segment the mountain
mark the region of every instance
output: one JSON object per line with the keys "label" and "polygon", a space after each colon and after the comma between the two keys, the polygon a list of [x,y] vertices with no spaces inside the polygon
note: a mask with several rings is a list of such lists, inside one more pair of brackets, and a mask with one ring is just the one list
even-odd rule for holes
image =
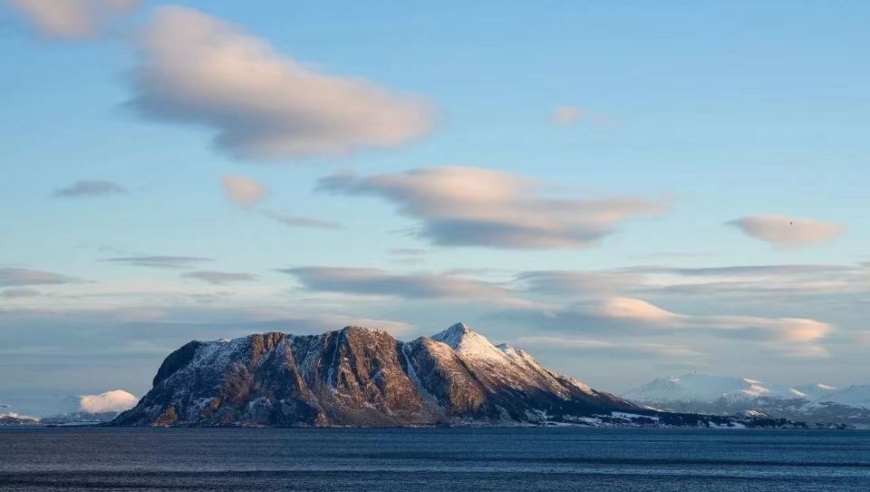
{"label": "mountain", "polygon": [[134,407],[138,403],[138,398],[124,390],[114,390],[96,395],[70,395],[62,401],[52,416],[45,417],[40,421],[45,424],[60,424],[90,422],[107,422],[113,420],[121,413]]}
{"label": "mountain", "polygon": [[538,364],[528,353],[507,345],[495,345],[460,322],[435,336],[400,342],[384,331],[353,327],[309,337],[273,332],[233,339],[207,342],[192,341],[166,357],[153,380],[153,387],[133,408],[119,415],[109,426],[343,426],[362,427],[549,425],[685,425],[715,427],[794,426],[783,420],[775,420],[759,414],[723,417],[666,413],[643,408],[631,402],[556,373]]}
{"label": "mountain", "polygon": [[749,412],[757,412],[771,417],[812,422],[841,422],[866,425],[870,423],[870,385],[858,386],[842,389],[822,384],[810,384],[795,386],[780,384],[768,384],[754,379],[694,373],[679,377],[658,379],[625,393],[621,396],[640,405],[675,412],[685,412],[724,415],[745,414]]}
{"label": "mountain", "polygon": [[259,334],[228,341],[190,342],[168,356],[154,378],[153,387],[133,409],[120,415],[113,423],[121,425],[406,426],[420,426],[510,422],[537,422],[618,411],[639,411],[636,405],[610,394],[596,391],[577,381],[559,375],[543,367],[524,352],[508,346],[497,347],[465,325],[458,324],[430,338],[422,337],[410,342],[400,342],[384,331],[350,327],[316,336],[299,336],[280,333]]}
{"label": "mountain", "polygon": [[703,374],[691,374],[678,378],[658,379],[621,395],[629,400],[648,402],[712,402],[722,399],[731,401],[738,400],[752,400],[762,397],[797,398],[804,394],[792,389],[780,386],[770,387],[759,381],[753,379]]}
{"label": "mountain", "polygon": [[866,385],[857,385],[849,387],[827,394],[817,400],[821,403],[828,402],[848,406],[861,408],[870,410],[870,384]]}
{"label": "mountain", "polygon": [[796,386],[793,388],[808,398],[814,400],[831,394],[837,391],[839,388],[823,384],[818,383],[814,384],[808,384]]}

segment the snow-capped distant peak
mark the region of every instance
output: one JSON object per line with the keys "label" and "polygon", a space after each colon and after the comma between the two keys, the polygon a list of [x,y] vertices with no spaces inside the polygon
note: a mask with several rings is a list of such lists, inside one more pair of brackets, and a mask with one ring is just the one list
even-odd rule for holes
{"label": "snow-capped distant peak", "polygon": [[865,385],[856,385],[844,388],[818,398],[819,402],[830,402],[853,407],[861,407],[870,410],[870,384]]}
{"label": "snow-capped distant peak", "polygon": [[750,399],[762,397],[799,398],[800,394],[792,391],[787,387],[773,387],[760,381],[747,378],[694,373],[683,376],[655,380],[648,384],[634,389],[622,396],[638,401],[662,402],[667,401],[697,401],[712,402],[721,398],[732,399]]}
{"label": "snow-capped distant peak", "polygon": [[61,405],[61,414],[86,413],[122,412],[134,407],[139,402],[137,397],[123,390],[114,390],[96,395],[85,395],[71,396],[65,399]]}
{"label": "snow-capped distant peak", "polygon": [[748,378],[693,373],[684,376],[659,379],[625,393],[624,397],[635,401],[659,403],[668,402],[704,402],[711,403],[721,399],[730,400],[755,400],[761,398],[779,400],[836,401],[836,395],[842,394],[845,390],[839,390],[835,387],[823,384],[809,384],[792,387],[784,384],[772,384]]}

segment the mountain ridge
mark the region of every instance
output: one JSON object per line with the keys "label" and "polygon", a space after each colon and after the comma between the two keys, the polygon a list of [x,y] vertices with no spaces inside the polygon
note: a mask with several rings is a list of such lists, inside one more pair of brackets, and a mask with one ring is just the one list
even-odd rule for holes
{"label": "mountain ridge", "polygon": [[114,423],[120,425],[231,425],[240,423],[258,425],[361,426],[446,425],[477,422],[526,422],[543,420],[545,415],[589,414],[613,410],[632,411],[643,410],[632,403],[546,369],[528,355],[507,345],[499,348],[461,322],[435,335],[402,343],[384,331],[352,326],[319,335],[297,335],[271,332],[234,339],[209,342],[191,341],[168,356],[155,374],[152,390],[132,409],[120,415]]}
{"label": "mountain ridge", "polygon": [[773,417],[812,422],[827,422],[834,421],[865,425],[870,424],[870,385],[855,385],[843,388],[817,383],[800,385],[768,384],[755,379],[709,374],[692,373],[680,377],[660,378],[621,394],[621,396],[642,406],[674,412],[685,412],[726,415],[750,412],[759,412]]}

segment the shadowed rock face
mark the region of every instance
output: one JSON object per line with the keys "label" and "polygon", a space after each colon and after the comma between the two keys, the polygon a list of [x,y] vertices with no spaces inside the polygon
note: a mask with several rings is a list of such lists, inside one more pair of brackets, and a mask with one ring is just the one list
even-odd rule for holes
{"label": "shadowed rock face", "polygon": [[565,378],[538,365],[528,354],[507,346],[496,347],[460,323],[432,337],[402,343],[383,331],[352,327],[316,336],[297,336],[280,333],[256,334],[230,341],[190,342],[168,356],[158,371],[151,391],[132,409],[120,415],[113,424],[141,426],[360,426],[364,427],[534,423],[612,411],[639,411],[638,406],[615,396],[591,389],[577,381]]}

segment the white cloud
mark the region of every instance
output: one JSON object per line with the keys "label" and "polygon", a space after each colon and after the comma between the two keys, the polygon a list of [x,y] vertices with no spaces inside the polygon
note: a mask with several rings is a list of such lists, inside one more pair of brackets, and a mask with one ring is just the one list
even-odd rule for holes
{"label": "white cloud", "polygon": [[788,343],[806,343],[815,342],[823,338],[832,331],[832,327],[825,323],[810,319],[798,318],[772,318],[748,316],[722,315],[690,315],[674,313],[642,300],[627,298],[611,298],[605,300],[591,310],[591,312],[606,318],[627,320],[655,327],[674,329],[742,330],[753,333],[759,339]]}
{"label": "white cloud", "polygon": [[834,223],[802,218],[793,218],[777,215],[759,215],[744,217],[727,222],[726,225],[734,226],[740,229],[746,234],[757,239],[779,246],[805,246],[824,243],[843,233],[845,229],[842,225]]}
{"label": "white cloud", "polygon": [[43,36],[54,38],[86,38],[96,35],[111,21],[121,16],[132,13],[140,4],[140,0],[5,0],[12,6],[16,8],[31,21]]}
{"label": "white cloud", "polygon": [[74,397],[70,397],[61,404],[61,411],[64,413],[74,413],[81,412],[92,413],[115,412],[122,412],[134,407],[138,402],[139,399],[133,395],[123,390],[113,390],[105,393],[94,395],[82,395]]}
{"label": "white cloud", "polygon": [[608,318],[638,320],[654,324],[661,324],[674,326],[678,326],[677,322],[680,316],[638,299],[614,297],[604,301],[594,309],[596,313]]}
{"label": "white cloud", "polygon": [[240,176],[228,175],[221,178],[221,183],[225,196],[234,203],[241,206],[251,206],[260,202],[270,192],[267,188],[256,180]]}
{"label": "white cloud", "polygon": [[215,146],[237,157],[264,159],[291,159],[308,156],[347,154],[366,147],[395,147],[428,133],[433,123],[433,114],[427,103],[418,97],[396,94],[362,79],[326,75],[314,72],[292,59],[279,55],[266,42],[242,32],[235,26],[197,11],[180,7],[160,7],[155,18],[140,40],[141,62],[135,72],[135,96],[131,103],[142,115],[154,119],[203,125],[216,131]]}
{"label": "white cloud", "polygon": [[338,174],[321,179],[317,189],[343,194],[379,196],[397,205],[400,212],[422,222],[420,235],[441,246],[477,246],[497,248],[532,249],[576,248],[589,247],[614,231],[617,222],[638,217],[662,214],[667,208],[666,203],[633,197],[588,198],[552,196],[556,187],[532,178],[495,170],[467,167],[421,168],[403,173],[376,175],[364,178],[348,174]]}

